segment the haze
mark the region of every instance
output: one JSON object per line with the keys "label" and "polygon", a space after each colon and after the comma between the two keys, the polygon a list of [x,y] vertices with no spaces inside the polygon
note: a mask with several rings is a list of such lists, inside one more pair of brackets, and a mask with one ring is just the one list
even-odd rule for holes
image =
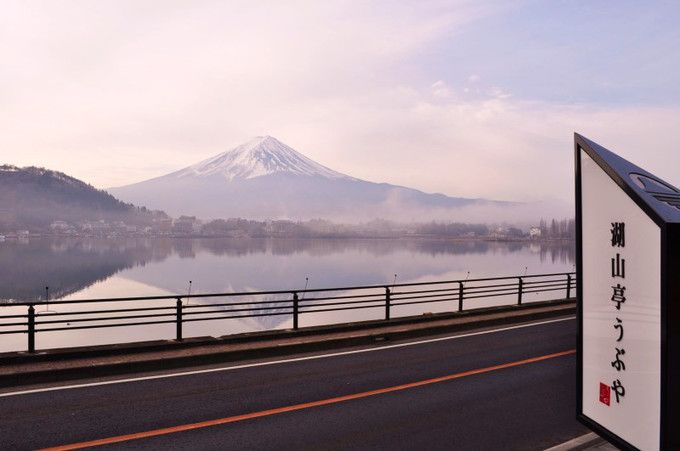
{"label": "haze", "polygon": [[446,1],[354,2],[70,1],[4,1],[0,24],[0,163],[43,166],[65,172],[101,188],[130,184],[185,167],[262,134],[273,135],[318,162],[351,176],[458,196],[523,201],[554,199],[573,202],[573,131],[579,132],[679,186],[680,64],[680,6],[674,2],[512,2]]}

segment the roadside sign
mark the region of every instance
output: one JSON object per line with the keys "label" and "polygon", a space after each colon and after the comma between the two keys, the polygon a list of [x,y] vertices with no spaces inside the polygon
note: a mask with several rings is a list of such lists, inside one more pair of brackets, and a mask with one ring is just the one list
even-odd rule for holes
{"label": "roadside sign", "polygon": [[579,420],[620,448],[645,450],[676,449],[680,447],[680,310],[680,190],[582,136],[575,134],[578,309],[578,360],[577,403]]}

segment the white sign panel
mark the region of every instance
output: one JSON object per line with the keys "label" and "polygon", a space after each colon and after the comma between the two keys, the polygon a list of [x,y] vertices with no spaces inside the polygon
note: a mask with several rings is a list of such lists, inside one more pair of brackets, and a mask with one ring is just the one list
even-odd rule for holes
{"label": "white sign panel", "polygon": [[625,441],[642,450],[655,450],[660,448],[661,381],[661,229],[585,151],[579,149],[581,165],[582,277],[580,281],[582,290],[581,308],[582,318],[582,414]]}

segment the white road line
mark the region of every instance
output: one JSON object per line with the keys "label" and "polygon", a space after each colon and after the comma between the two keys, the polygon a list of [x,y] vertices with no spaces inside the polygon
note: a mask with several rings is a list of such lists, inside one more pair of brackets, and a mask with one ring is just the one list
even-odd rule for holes
{"label": "white road line", "polygon": [[139,377],[70,385],[42,388],[12,392],[0,393],[0,398],[4,397],[17,396],[29,394],[73,389],[117,384],[150,380],[227,371],[254,367],[265,366],[335,357],[340,356],[372,352],[405,347],[482,335],[566,321],[575,320],[575,315],[570,317],[531,323],[457,335],[384,346],[325,354],[255,363],[208,369]]}

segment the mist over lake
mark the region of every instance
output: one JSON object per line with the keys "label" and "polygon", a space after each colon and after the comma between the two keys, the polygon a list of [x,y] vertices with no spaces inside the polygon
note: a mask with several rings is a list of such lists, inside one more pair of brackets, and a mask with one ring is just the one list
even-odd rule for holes
{"label": "mist over lake", "polygon": [[310,288],[393,283],[395,273],[399,282],[465,278],[470,270],[470,278],[518,275],[529,273],[567,272],[573,270],[574,256],[571,244],[554,244],[513,242],[383,239],[95,239],[43,238],[26,242],[10,241],[0,243],[0,261],[4,269],[0,275],[0,299],[43,300],[45,295],[45,286],[49,286],[52,299],[70,299],[161,294],[185,294],[191,279],[193,292],[216,292],[302,289],[308,276]]}

